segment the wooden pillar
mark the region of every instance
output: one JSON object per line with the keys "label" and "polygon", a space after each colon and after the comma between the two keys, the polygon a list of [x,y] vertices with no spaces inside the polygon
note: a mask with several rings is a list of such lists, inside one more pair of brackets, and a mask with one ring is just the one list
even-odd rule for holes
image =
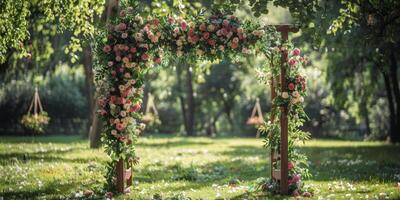
{"label": "wooden pillar", "polygon": [[[280,149],[280,156],[281,166],[280,173],[281,171],[280,184],[280,193],[284,195],[288,195],[288,106],[281,106],[280,108],[281,112],[280,121],[281,134]],[[283,92],[287,91],[287,85],[285,77],[286,77],[286,68],[284,67],[287,61],[288,57],[288,50],[286,49],[281,52],[281,65],[280,69],[281,69],[280,77],[281,91]],[[276,26],[277,30],[281,33],[282,41],[283,44],[288,41],[288,32],[296,32],[299,30],[288,25],[280,25]]]}
{"label": "wooden pillar", "polygon": [[[276,96],[276,81],[275,83],[276,77],[272,76],[271,79],[271,102],[273,102]],[[274,170],[273,167],[275,151],[275,149],[271,148],[270,157],[271,158],[270,165],[270,174],[271,178],[274,178],[273,173]],[[271,113],[270,120],[272,125],[273,124],[275,120],[275,114],[276,113],[272,112]],[[273,103],[271,106],[271,110],[273,111],[275,107]],[[271,65],[273,65],[273,60],[271,60]],[[272,138],[272,135],[269,137]],[[273,58],[274,57],[270,58],[273,59]]]}
{"label": "wooden pillar", "polygon": [[122,157],[117,163],[116,168],[117,179],[116,182],[117,180],[116,187],[117,185],[117,190],[119,193],[123,193],[124,191],[124,165]]}

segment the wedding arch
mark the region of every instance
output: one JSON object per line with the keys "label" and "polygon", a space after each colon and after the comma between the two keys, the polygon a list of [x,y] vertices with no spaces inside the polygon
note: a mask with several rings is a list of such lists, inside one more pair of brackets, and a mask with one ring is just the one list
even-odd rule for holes
{"label": "wedding arch", "polygon": [[202,60],[216,60],[227,59],[234,60],[249,54],[264,54],[268,60],[261,68],[258,78],[265,84],[271,84],[271,99],[273,104],[269,119],[259,129],[265,139],[265,147],[271,148],[271,179],[265,182],[269,187],[277,186],[273,189],[285,195],[294,190],[300,190],[300,174],[307,174],[306,157],[298,153],[294,148],[297,141],[308,139],[308,134],[298,129],[306,118],[302,104],[306,95],[306,79],[301,73],[302,68],[307,62],[307,58],[300,55],[300,50],[291,46],[288,42],[288,33],[297,30],[288,25],[263,26],[258,23],[246,22],[240,22],[238,18],[232,15],[213,14],[208,17],[200,16],[190,20],[181,18],[167,17],[150,17],[144,18],[133,14],[133,8],[126,8],[120,12],[119,17],[97,36],[95,52],[96,56],[96,61],[94,69],[98,96],[99,113],[105,122],[102,137],[104,148],[110,159],[106,176],[109,189],[124,192],[126,185],[130,186],[132,182],[132,166],[138,163],[139,159],[135,153],[135,144],[145,127],[141,120],[142,115],[139,111],[141,107],[144,79],[144,74],[150,69],[166,63],[172,59],[183,57],[191,62]]}

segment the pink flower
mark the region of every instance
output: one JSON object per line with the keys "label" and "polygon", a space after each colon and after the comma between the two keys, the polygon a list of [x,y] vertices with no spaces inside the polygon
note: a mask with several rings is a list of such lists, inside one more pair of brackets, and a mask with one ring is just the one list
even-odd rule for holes
{"label": "pink flower", "polygon": [[136,112],[140,110],[141,109],[141,105],[138,103],[136,104],[130,108],[130,112]]}
{"label": "pink flower", "polygon": [[296,60],[292,58],[290,60],[289,58],[288,64],[293,66],[294,65],[296,64]]}
{"label": "pink flower", "polygon": [[124,23],[121,23],[117,25],[119,31],[122,31],[126,29],[127,27],[128,26]]}
{"label": "pink flower", "polygon": [[161,23],[160,22],[158,18],[154,18],[153,21],[153,25],[157,26]]}
{"label": "pink flower", "polygon": [[225,36],[226,36],[230,33],[229,32],[226,28],[222,28],[221,30],[221,34]]}
{"label": "pink flower", "polygon": [[103,47],[103,51],[107,53],[109,53],[111,50],[111,46],[110,45],[106,45]]}
{"label": "pink flower", "polygon": [[120,56],[116,56],[115,60],[119,62],[119,60],[120,62],[122,58]]}
{"label": "pink flower", "polygon": [[131,47],[130,50],[131,53],[136,53],[137,51],[138,50],[134,47]]}
{"label": "pink flower", "polygon": [[109,61],[108,64],[109,67],[111,67],[115,64],[114,63],[113,61]]}
{"label": "pink flower", "polygon": [[227,20],[223,20],[223,26],[228,26],[229,25],[229,21]]}
{"label": "pink flower", "polygon": [[203,37],[206,41],[208,39],[210,35],[209,32],[203,32]]}
{"label": "pink flower", "polygon": [[288,85],[288,89],[291,91],[293,91],[295,87],[294,83],[289,83]]}
{"label": "pink flower", "polygon": [[299,190],[294,190],[292,194],[294,197],[298,197],[300,195],[298,191]]}
{"label": "pink flower", "polygon": [[193,28],[190,28],[188,34],[189,36],[193,36],[195,33]]}
{"label": "pink flower", "polygon": [[116,126],[116,129],[120,131],[122,131],[124,129],[124,125],[120,123],[119,122]]}
{"label": "pink flower", "polygon": [[122,17],[125,17],[126,15],[126,10],[121,10],[119,14],[121,18]]}
{"label": "pink flower", "polygon": [[117,71],[113,70],[112,69],[111,74],[114,78],[116,76],[116,72]]}
{"label": "pink flower", "polygon": [[114,104],[116,103],[117,99],[117,97],[113,95],[113,96],[110,97],[110,102]]}
{"label": "pink flower", "polygon": [[299,56],[301,52],[299,48],[295,48],[292,52],[293,55],[295,56]]}
{"label": "pink flower", "polygon": [[208,39],[210,40],[207,40],[207,43],[212,46],[215,46],[216,42],[216,41],[212,39]]}
{"label": "pink flower", "polygon": [[202,31],[206,31],[207,28],[205,23],[203,23],[199,26],[199,30]]}
{"label": "pink flower", "polygon": [[238,48],[238,43],[232,42],[231,43],[231,48],[234,49]]}
{"label": "pink flower", "polygon": [[173,33],[177,33],[175,34],[179,33],[179,28],[177,27],[175,27],[173,31],[175,32]]}
{"label": "pink flower", "polygon": [[126,39],[128,36],[128,34],[124,32],[124,33],[121,34],[121,38]]}
{"label": "pink flower", "polygon": [[187,28],[187,24],[186,21],[182,21],[180,25],[181,25],[181,29],[184,30],[188,29]]}
{"label": "pink flower", "polygon": [[308,197],[308,198],[312,197],[312,194],[311,193],[306,191],[307,192],[305,192],[301,195],[304,197]]}
{"label": "pink flower", "polygon": [[295,175],[292,177],[293,178],[289,180],[289,184],[296,183],[298,183],[300,181],[301,177],[299,175]]}
{"label": "pink flower", "polygon": [[161,62],[161,58],[157,58],[153,60],[155,61],[154,62],[158,64],[162,63]]}
{"label": "pink flower", "polygon": [[237,32],[239,33],[243,33],[243,28],[237,28]]}
{"label": "pink flower", "polygon": [[145,54],[144,54],[141,56],[142,60],[146,60],[145,61],[149,59],[149,55]]}

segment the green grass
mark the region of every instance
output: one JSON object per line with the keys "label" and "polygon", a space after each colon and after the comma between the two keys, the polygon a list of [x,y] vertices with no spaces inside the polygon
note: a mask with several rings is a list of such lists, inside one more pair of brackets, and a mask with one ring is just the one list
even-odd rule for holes
{"label": "green grass", "polygon": [[[141,158],[141,163],[135,169],[134,187],[130,196],[119,196],[118,199],[146,199],[157,193],[166,196],[170,193],[184,192],[194,199],[209,199],[224,198],[237,199],[246,198],[246,191],[258,177],[268,176],[269,166],[268,153],[262,147],[262,140],[251,138],[220,138],[214,139],[198,137],[193,138],[156,136],[140,138],[138,153]],[[0,137],[0,199],[44,198],[49,199],[72,198],[79,192],[89,189],[95,191],[98,199],[103,197],[102,187],[105,180],[102,175],[105,171],[106,156],[101,149],[97,150],[88,149],[88,141],[75,137],[56,136],[52,137],[36,137],[33,143],[31,137]],[[400,180],[400,146],[389,145],[379,142],[365,142],[322,140],[313,140],[299,148],[310,157],[311,172],[315,175],[309,180],[305,180],[305,184],[316,189],[315,200],[319,197],[326,199],[364,199],[368,195],[370,199],[381,198],[384,192],[389,199],[400,199],[400,188],[398,184]],[[228,186],[229,181],[237,178],[241,182],[235,187]],[[286,197],[272,197],[276,199],[282,199]]]}

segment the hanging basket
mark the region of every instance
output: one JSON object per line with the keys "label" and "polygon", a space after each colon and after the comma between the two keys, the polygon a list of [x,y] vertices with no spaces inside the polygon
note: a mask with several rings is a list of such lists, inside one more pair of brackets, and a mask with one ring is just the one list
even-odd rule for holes
{"label": "hanging basket", "polygon": [[44,111],[42,106],[37,88],[35,88],[35,93],[28,111],[27,114],[23,115],[22,119],[21,120],[21,124],[26,128],[36,133],[43,133],[48,124],[50,119],[48,116],[47,112]]}
{"label": "hanging basket", "polygon": [[264,119],[262,115],[261,107],[259,102],[259,98],[257,98],[256,101],[254,108],[253,108],[251,116],[248,119],[246,123],[249,125],[260,125],[264,123]]}

